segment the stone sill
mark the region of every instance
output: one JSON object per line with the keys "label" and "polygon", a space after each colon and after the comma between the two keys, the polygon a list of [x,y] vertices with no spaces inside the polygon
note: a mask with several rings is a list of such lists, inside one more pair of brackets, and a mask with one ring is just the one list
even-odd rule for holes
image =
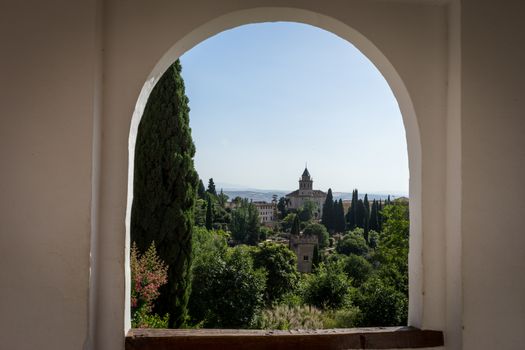
{"label": "stone sill", "polygon": [[442,331],[422,330],[411,327],[379,327],[372,328],[333,329],[317,330],[272,331],[266,330],[192,329],[131,329],[126,336],[125,345],[125,350],[163,350],[174,349],[181,350],[190,349],[209,350],[214,349],[245,350],[272,349],[270,350],[299,349],[303,350],[320,349],[402,349],[440,347],[444,344]]}

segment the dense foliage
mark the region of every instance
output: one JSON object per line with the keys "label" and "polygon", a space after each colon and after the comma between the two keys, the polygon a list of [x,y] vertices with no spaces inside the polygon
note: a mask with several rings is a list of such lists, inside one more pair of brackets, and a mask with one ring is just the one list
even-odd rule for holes
{"label": "dense foliage", "polygon": [[232,214],[230,229],[232,233],[232,238],[238,243],[244,243],[252,245],[256,244],[259,240],[259,232],[260,224],[259,215],[256,207],[246,199],[242,199],[235,210]]}
{"label": "dense foliage", "polygon": [[265,300],[268,305],[278,301],[285,293],[292,293],[296,290],[299,280],[299,274],[297,270],[297,257],[292,251],[282,244],[268,243],[263,243],[254,249],[252,253],[255,268],[265,269],[267,273],[266,278]]}
{"label": "dense foliage", "polygon": [[215,232],[198,228],[195,235],[195,259],[193,267],[192,293],[189,306],[192,323],[197,326],[212,328],[246,328],[251,327],[264,304],[264,297],[266,285],[266,272],[262,269],[254,269],[253,260],[249,249],[245,246],[227,247],[225,237]]}
{"label": "dense foliage", "polygon": [[317,269],[315,274],[308,275],[305,281],[303,292],[303,296],[305,303],[321,309],[336,309],[341,308],[347,305],[349,301],[351,290],[350,278],[343,272],[342,265],[338,262],[327,264],[321,264]]}
{"label": "dense foliage", "polygon": [[347,255],[355,254],[356,255],[364,255],[368,252],[369,248],[364,237],[364,230],[358,228],[353,231],[346,233],[341,240],[337,242],[336,249],[337,253]]}

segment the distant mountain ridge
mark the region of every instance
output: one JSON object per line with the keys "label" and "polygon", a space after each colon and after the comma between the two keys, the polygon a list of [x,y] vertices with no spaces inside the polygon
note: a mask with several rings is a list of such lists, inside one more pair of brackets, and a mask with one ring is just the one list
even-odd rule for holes
{"label": "distant mountain ridge", "polygon": [[[230,200],[236,197],[246,198],[253,201],[260,201],[271,202],[273,195],[277,195],[277,198],[283,197],[293,191],[273,190],[251,189],[243,189],[245,190],[223,188],[224,193],[229,196]],[[385,193],[368,193],[368,199],[373,200],[386,199],[390,195],[392,200],[399,197],[407,197],[409,196],[400,193],[392,192],[391,194]],[[333,192],[334,199],[351,200],[352,196],[352,192]],[[359,198],[363,198],[366,193],[359,193]]]}

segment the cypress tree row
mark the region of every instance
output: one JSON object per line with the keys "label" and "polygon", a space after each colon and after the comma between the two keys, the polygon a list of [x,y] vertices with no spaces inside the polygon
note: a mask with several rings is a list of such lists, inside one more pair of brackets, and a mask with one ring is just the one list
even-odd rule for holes
{"label": "cypress tree row", "polygon": [[329,188],[325,202],[323,206],[323,210],[321,222],[326,228],[329,232],[333,232],[334,230],[334,204],[332,192],[331,188]]}
{"label": "cypress tree row", "polygon": [[160,289],[160,295],[155,306],[155,312],[162,314],[169,313],[169,326],[175,328],[182,326],[187,318],[187,304],[190,292],[190,272],[192,252],[192,241],[193,215],[198,178],[193,161],[195,150],[189,125],[189,108],[182,77],[180,62],[177,60],[160,79],[151,93],[138,128],[135,151],[134,186],[130,228],[132,241],[136,242],[140,251],[145,252],[151,243],[155,241],[159,256],[168,266],[168,283]]}
{"label": "cypress tree row", "polygon": [[208,195],[207,198],[207,207],[205,221],[205,225],[206,229],[211,230],[213,226],[213,206],[211,198],[211,195]]}

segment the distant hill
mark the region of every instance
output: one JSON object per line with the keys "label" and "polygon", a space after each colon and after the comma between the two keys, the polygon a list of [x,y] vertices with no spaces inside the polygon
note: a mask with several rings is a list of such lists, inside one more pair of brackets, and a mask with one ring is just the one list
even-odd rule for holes
{"label": "distant hill", "polygon": [[[293,191],[273,190],[269,190],[251,189],[247,190],[233,189],[223,189],[224,193],[228,195],[230,200],[236,197],[247,198],[254,201],[261,201],[272,202],[272,195],[277,195],[277,199],[284,196]],[[333,192],[334,198],[338,200],[338,199],[347,200],[351,200],[352,196],[352,192]],[[389,194],[381,193],[369,193],[368,197],[370,201],[374,200],[385,199],[387,198]],[[390,194],[392,200],[399,197],[403,197],[404,195],[395,193]],[[359,198],[363,198],[365,193],[359,193]]]}
{"label": "distant hill", "polygon": [[223,189],[224,193],[228,195],[230,200],[236,197],[247,198],[254,201],[259,201],[272,202],[272,195],[277,195],[277,199],[284,196],[291,191],[267,190],[233,190]]}

